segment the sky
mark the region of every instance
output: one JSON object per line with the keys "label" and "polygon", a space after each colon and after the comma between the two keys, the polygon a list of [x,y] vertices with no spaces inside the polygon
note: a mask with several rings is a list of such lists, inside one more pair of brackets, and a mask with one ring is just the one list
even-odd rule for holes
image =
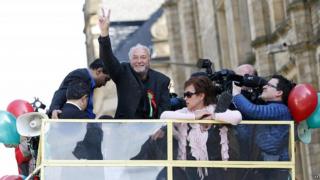
{"label": "sky", "polygon": [[[86,67],[87,63],[86,57],[85,36],[83,33],[84,23],[84,19],[82,10],[85,0],[2,0],[0,2],[0,82],[1,86],[0,97],[0,110],[5,111],[9,103],[17,99],[21,99],[32,102],[34,97],[38,97],[43,103],[49,106],[53,94],[65,76],[74,69],[79,68]],[[0,176],[12,174],[18,174],[14,156],[14,150],[6,148],[0,143]]]}

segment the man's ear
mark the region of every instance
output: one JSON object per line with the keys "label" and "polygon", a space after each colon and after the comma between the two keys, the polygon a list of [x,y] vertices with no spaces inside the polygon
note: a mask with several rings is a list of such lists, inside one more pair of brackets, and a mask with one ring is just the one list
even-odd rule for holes
{"label": "man's ear", "polygon": [[283,95],[283,91],[282,90],[278,90],[276,93],[276,97],[281,97]]}
{"label": "man's ear", "polygon": [[88,95],[85,95],[81,97],[81,102],[83,103],[87,103]]}

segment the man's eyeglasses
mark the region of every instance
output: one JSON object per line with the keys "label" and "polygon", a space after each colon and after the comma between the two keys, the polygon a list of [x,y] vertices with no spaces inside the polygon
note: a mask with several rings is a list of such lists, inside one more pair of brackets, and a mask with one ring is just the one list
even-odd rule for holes
{"label": "man's eyeglasses", "polygon": [[194,94],[198,94],[196,92],[192,92],[187,91],[186,93],[185,91],[183,95],[185,99],[187,96],[187,98],[191,98]]}
{"label": "man's eyeglasses", "polygon": [[266,85],[273,88],[277,89],[277,86],[274,85],[270,83],[267,83]]}

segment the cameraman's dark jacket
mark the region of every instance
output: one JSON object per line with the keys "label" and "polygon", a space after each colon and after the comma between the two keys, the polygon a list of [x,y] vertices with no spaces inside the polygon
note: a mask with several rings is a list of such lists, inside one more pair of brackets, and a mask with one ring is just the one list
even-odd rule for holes
{"label": "cameraman's dark jacket", "polygon": [[[288,149],[288,143],[289,127],[285,125],[258,125],[256,131],[255,142],[262,152],[264,154],[274,156],[278,156],[280,157],[276,160],[285,161],[289,160]],[[269,102],[264,105],[257,105],[252,103],[242,95],[240,94],[235,96],[234,96],[233,100],[234,104],[239,111],[247,118],[254,120],[292,120],[289,110],[287,106],[281,102]]]}
{"label": "cameraman's dark jacket", "polygon": [[[154,95],[155,103],[155,113],[152,118],[159,118],[162,112],[169,109],[169,90],[168,88],[170,80],[168,77],[159,72],[149,69],[148,73],[148,77],[146,81],[142,82],[138,75],[131,67],[129,63],[120,63],[116,57],[113,54],[110,42],[109,36],[105,37],[99,37],[100,51],[100,57],[103,61],[110,74],[110,76],[115,83],[117,88],[118,102],[117,108],[115,116],[116,119],[142,119],[149,118],[142,115],[143,107],[144,98],[147,96],[147,90],[151,90]],[[144,86],[147,84],[148,89]]]}

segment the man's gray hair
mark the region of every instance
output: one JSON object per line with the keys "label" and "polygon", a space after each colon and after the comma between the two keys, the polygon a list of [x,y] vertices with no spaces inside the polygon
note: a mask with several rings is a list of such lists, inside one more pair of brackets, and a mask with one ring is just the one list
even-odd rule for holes
{"label": "man's gray hair", "polygon": [[139,43],[137,44],[136,45],[131,47],[128,54],[130,60],[132,58],[133,52],[135,49],[141,49],[139,48],[145,49],[148,54],[149,58],[151,57],[150,50],[147,46],[142,45],[142,44]]}

